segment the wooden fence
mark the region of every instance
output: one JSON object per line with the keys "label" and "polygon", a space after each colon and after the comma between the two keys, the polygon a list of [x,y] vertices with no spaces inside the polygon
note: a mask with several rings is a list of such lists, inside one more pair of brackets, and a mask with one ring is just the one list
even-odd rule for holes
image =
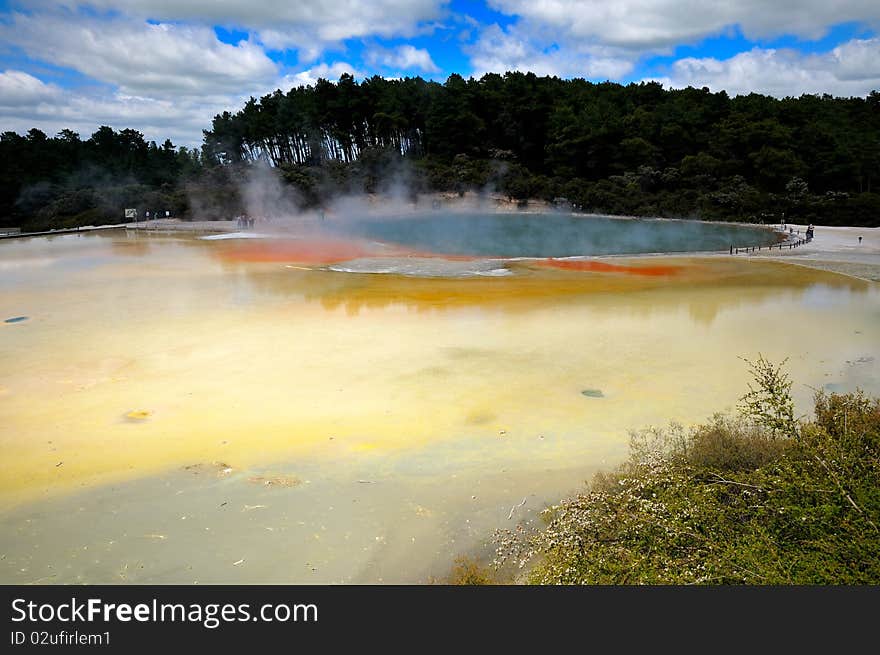
{"label": "wooden fence", "polygon": [[797,248],[810,242],[812,238],[799,238],[794,241],[786,241],[766,246],[756,246],[738,247],[730,246],[730,255],[734,254],[755,252],[764,249],[771,251],[774,249],[780,250]]}

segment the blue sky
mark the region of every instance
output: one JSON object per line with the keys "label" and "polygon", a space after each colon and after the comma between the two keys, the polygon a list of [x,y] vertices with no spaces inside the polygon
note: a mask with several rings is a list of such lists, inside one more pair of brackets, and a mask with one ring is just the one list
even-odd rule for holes
{"label": "blue sky", "polygon": [[823,0],[682,2],[678,0],[485,0],[470,2],[459,0],[163,0],[0,0],[0,130],[24,131],[35,126],[50,134],[69,127],[86,138],[101,125],[136,128],[152,139],[170,138],[178,145],[197,145],[215,113],[238,109],[247,98],[349,72],[359,78],[375,74],[390,77],[418,75],[443,82],[450,73],[478,77],[487,72],[523,71],[622,83],[656,80],[668,87],[705,86],[735,95],[755,91],[780,97],[810,93],[863,96],[880,86],[880,4],[874,0]]}

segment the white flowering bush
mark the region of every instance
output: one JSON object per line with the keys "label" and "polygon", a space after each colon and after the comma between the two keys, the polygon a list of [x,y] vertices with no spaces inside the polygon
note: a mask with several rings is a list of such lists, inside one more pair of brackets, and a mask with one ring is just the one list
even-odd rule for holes
{"label": "white flowering bush", "polygon": [[[786,375],[756,376],[759,387],[743,398],[761,402],[764,382],[771,381],[775,408],[764,416],[759,412],[739,417],[714,416],[708,423],[687,431],[675,424],[664,430],[650,429],[633,435],[630,459],[614,473],[597,476],[589,490],[544,510],[545,527],[522,525],[495,533],[495,569],[510,567],[524,571],[526,581],[541,584],[861,584],[880,582],[880,401],[859,394],[816,396],[815,421],[794,424],[779,391],[789,389]],[[771,366],[762,359],[757,367]]]}

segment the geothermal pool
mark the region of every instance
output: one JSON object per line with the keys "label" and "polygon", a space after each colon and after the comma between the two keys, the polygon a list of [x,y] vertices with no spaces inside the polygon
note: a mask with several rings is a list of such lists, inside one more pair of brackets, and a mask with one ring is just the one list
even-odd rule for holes
{"label": "geothermal pool", "polygon": [[323,583],[424,582],[445,576],[455,556],[485,552],[492,529],[534,519],[544,506],[575,490],[599,468],[612,466],[626,456],[629,430],[676,421],[689,425],[735,405],[749,378],[742,357],[788,358],[799,410],[807,412],[814,389],[880,391],[880,294],[877,284],[792,265],[723,256],[694,256],[520,261],[439,255],[417,242],[320,238],[214,239],[117,230],[0,241],[0,583]]}
{"label": "geothermal pool", "polygon": [[775,233],[769,228],[736,224],[724,224],[695,221],[627,218],[561,213],[482,213],[433,211],[414,216],[406,215],[400,217],[376,216],[334,222],[332,215],[325,225],[330,231],[337,225],[347,234],[400,244],[418,249],[457,255],[496,257],[558,257],[687,252],[727,250],[731,247],[766,246],[778,241]]}

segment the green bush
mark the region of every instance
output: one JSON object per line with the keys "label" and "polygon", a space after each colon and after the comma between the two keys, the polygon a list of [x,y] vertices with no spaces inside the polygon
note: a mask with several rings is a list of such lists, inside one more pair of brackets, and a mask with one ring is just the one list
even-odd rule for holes
{"label": "green bush", "polygon": [[496,582],[493,571],[479,564],[476,560],[462,556],[457,558],[454,563],[453,568],[445,584],[453,585],[490,585]]}
{"label": "green bush", "polygon": [[598,475],[588,491],[545,510],[546,527],[530,531],[524,527],[496,533],[497,568],[511,562],[527,568],[529,582],[547,584],[878,584],[880,576],[880,401],[859,394],[816,394],[815,417],[813,421],[790,421],[789,381],[784,371],[761,358],[751,366],[756,384],[742,399],[740,416],[715,416],[711,421],[687,431],[676,424],[664,430],[646,430],[633,435],[630,459],[614,472]]}

